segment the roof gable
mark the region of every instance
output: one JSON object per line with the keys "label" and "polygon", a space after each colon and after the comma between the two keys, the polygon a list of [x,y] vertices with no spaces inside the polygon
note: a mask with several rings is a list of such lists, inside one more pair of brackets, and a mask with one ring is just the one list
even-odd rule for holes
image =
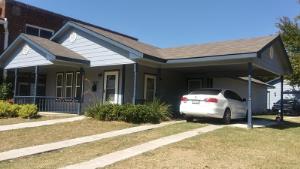
{"label": "roof gable", "polygon": [[[83,64],[89,64],[89,61],[83,57],[76,53],[62,46],[47,39],[42,38],[30,35],[22,34],[5,50],[5,51],[0,57],[0,62],[2,67],[11,68],[13,67],[7,67],[7,66],[10,62],[14,62],[14,60],[16,56],[20,57],[21,55],[20,51],[21,52],[24,46],[26,46],[26,51],[27,49],[30,51],[34,51],[34,57],[39,57],[39,58],[43,57],[50,62],[53,63],[57,61],[62,61],[73,62]],[[27,56],[22,56],[24,57],[30,61],[31,60],[25,57]],[[28,65],[25,64],[23,67]],[[39,65],[43,65],[45,64],[41,64]],[[15,52],[20,52],[18,53]]]}
{"label": "roof gable", "polygon": [[52,57],[48,55],[44,52],[33,46],[29,44],[24,41],[24,43],[20,45],[20,47],[11,54],[11,58],[5,63],[5,69],[11,69],[18,68],[35,66],[44,65],[52,65],[53,63]]}
{"label": "roof gable", "polygon": [[123,49],[115,46],[105,41],[90,35],[85,32],[75,29],[69,29],[69,31],[65,31],[64,36],[62,36],[58,42],[59,43],[66,48],[81,55],[90,61],[90,65],[91,67],[102,66],[109,66],[116,65],[131,64],[135,62],[131,59],[130,60],[130,55],[129,51]]}

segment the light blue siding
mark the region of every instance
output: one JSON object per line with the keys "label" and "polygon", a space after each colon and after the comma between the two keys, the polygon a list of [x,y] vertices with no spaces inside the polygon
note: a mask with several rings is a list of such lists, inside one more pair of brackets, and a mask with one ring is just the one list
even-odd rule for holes
{"label": "light blue siding", "polygon": [[90,36],[88,34],[81,32],[73,30],[70,30],[60,41],[61,44],[67,48],[77,53],[90,60],[91,67],[102,66],[120,65],[125,64],[130,64],[134,63],[133,61],[127,58],[129,56],[129,52],[122,49],[116,47],[108,43]]}
{"label": "light blue siding", "polygon": [[44,54],[32,48],[26,44],[24,45],[13,53],[10,61],[9,61],[5,67],[5,69],[10,69],[26,67],[37,66],[45,65],[49,65],[53,64],[52,62],[48,60],[45,56],[47,54]]}

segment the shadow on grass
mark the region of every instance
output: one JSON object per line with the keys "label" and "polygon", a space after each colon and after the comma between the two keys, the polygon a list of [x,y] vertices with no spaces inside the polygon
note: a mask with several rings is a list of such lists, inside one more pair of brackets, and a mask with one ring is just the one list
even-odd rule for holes
{"label": "shadow on grass", "polygon": [[[264,128],[269,128],[281,130],[300,127],[300,122],[294,122],[290,121],[278,122],[274,119],[261,118],[253,117],[254,125],[256,124],[260,125],[260,123],[267,124],[271,124],[273,125],[268,125]],[[195,123],[200,123],[218,125],[225,125],[221,119],[214,118],[202,117],[203,118],[198,118],[193,121]],[[242,124],[247,125],[247,121],[244,119],[238,119],[236,120],[232,120],[231,124]]]}

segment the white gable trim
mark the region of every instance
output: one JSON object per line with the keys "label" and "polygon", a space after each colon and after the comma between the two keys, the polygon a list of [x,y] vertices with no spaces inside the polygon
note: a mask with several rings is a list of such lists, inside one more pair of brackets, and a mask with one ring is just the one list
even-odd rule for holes
{"label": "white gable trim", "polygon": [[[82,27],[76,24],[69,21],[69,22],[66,23],[60,30],[56,32],[50,40],[54,40],[61,36],[66,30],[72,27],[80,30],[93,36],[110,43],[115,46],[123,49],[128,51],[138,57],[141,58],[143,57],[143,53],[136,50],[121,43],[104,36],[100,34],[94,32],[88,29]],[[134,57],[133,59],[135,59]]]}
{"label": "white gable trim", "polygon": [[4,69],[9,69],[20,68],[36,66],[46,65],[50,65],[54,64],[47,58],[47,54],[35,49],[31,46],[26,43],[24,43],[21,48],[20,46],[13,54],[12,52],[12,57],[11,59],[6,65]]}
{"label": "white gable trim", "polygon": [[121,48],[117,47],[114,45],[108,42],[86,33],[80,30],[76,29],[70,29],[64,32],[64,36],[62,36],[56,41],[66,48],[73,51],[74,52],[79,54],[84,57],[90,61],[90,67],[107,66],[118,65],[131,64],[136,63],[130,57],[130,52]]}

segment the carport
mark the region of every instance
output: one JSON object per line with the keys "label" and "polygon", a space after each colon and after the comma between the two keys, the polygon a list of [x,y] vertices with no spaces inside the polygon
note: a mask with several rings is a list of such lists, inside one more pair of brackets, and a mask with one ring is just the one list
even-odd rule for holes
{"label": "carport", "polygon": [[[243,77],[248,77],[247,105],[248,107],[248,128],[253,128],[252,117],[252,98],[253,78],[258,77],[271,77],[278,76],[283,82],[283,76],[291,73],[292,71],[288,56],[285,50],[281,39],[279,35],[267,37],[270,39],[252,39],[252,41],[241,41],[225,42],[199,46],[189,46],[180,48],[168,49],[162,49],[162,53],[166,56],[163,58],[167,60],[159,66],[164,70],[172,70],[186,74],[193,75],[199,75],[207,77],[230,77],[234,78]],[[283,105],[281,105],[280,120],[283,121]],[[188,57],[191,51],[197,54],[198,57]],[[152,63],[148,63],[143,60],[137,64],[149,65]],[[239,52],[239,46],[244,49],[241,51],[248,51],[246,52]],[[197,49],[201,49],[200,53]],[[184,53],[187,57],[183,57]],[[281,90],[283,90],[283,86],[281,86]],[[281,99],[283,99],[283,95],[281,95]]]}

